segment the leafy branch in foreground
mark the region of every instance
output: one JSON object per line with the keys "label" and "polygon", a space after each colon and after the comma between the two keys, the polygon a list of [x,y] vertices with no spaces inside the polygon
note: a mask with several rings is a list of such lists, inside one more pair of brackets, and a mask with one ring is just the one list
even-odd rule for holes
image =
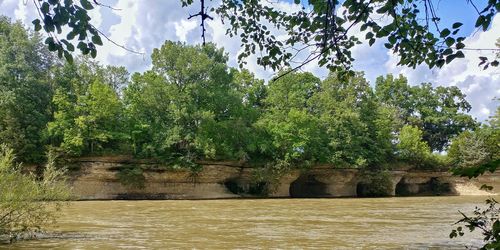
{"label": "leafy branch in foreground", "polygon": [[[471,232],[479,230],[484,237],[483,239],[486,244],[479,249],[500,249],[500,220],[499,222],[500,208],[498,207],[498,203],[495,199],[491,198],[486,200],[487,208],[483,209],[476,207],[473,213],[473,216],[470,217],[461,212],[460,212],[463,218],[454,224],[459,224],[463,223],[467,229]],[[450,238],[455,238],[464,235],[464,230],[462,226],[458,226],[457,228],[453,230],[450,234]]]}
{"label": "leafy branch in foreground", "polygon": [[[228,22],[229,26],[226,33],[231,36],[238,36],[243,49],[238,58],[242,68],[250,56],[255,54],[258,65],[271,68],[275,71],[295,65],[289,72],[315,61],[333,71],[347,72],[352,75],[352,64],[355,59],[350,51],[364,39],[371,47],[378,40],[383,41],[386,48],[392,50],[399,58],[398,65],[413,67],[422,64],[440,68],[456,59],[465,57],[464,50],[477,50],[500,51],[494,48],[466,48],[465,37],[459,35],[464,23],[456,21],[446,28],[442,26],[442,17],[437,14],[437,0],[348,0],[342,2],[338,0],[314,0],[305,1],[295,0],[291,11],[282,10],[280,1],[241,0],[223,0],[213,4],[211,8],[207,6],[208,0],[179,0],[180,4],[184,7],[192,6],[196,1],[200,6],[200,11],[188,18],[200,17],[203,43],[205,44],[206,22],[213,19],[212,12],[224,22]],[[75,49],[71,41],[78,42],[77,48],[84,54],[89,54],[93,57],[97,55],[96,45],[102,45],[102,37],[131,52],[133,51],[117,44],[90,23],[89,12],[98,6],[112,8],[101,4],[97,1],[81,0],[77,3],[72,0],[32,0],[40,16],[32,22],[37,31],[43,28],[48,35],[46,43],[51,51],[57,51],[60,57],[65,56],[68,61],[72,60],[71,54]],[[490,27],[493,18],[500,9],[500,0],[490,0],[478,7],[473,1],[465,0],[461,3],[477,13],[475,28],[485,31]],[[499,65],[497,59],[489,60],[481,58],[483,67]],[[70,27],[65,39],[58,38],[63,31],[62,27]]]}
{"label": "leafy branch in foreground", "polygon": [[[107,36],[90,22],[91,18],[88,11],[93,10],[95,6],[100,6],[113,9],[112,7],[102,4],[95,0],[91,1],[87,0],[80,0],[79,4],[71,0],[32,0],[39,16],[32,21],[35,31],[39,31],[43,29],[46,33],[48,37],[44,40],[50,51],[57,51],[59,58],[64,57],[69,63],[73,62],[73,58],[72,54],[75,50],[75,46],[72,41],[78,42],[76,48],[84,55],[89,55],[94,59],[97,55],[97,46],[103,46],[102,37],[115,45],[132,53],[142,54],[117,43]],[[63,30],[64,27],[68,28],[68,33]],[[63,38],[59,37],[64,34]]]}
{"label": "leafy branch in foreground", "polygon": [[[464,50],[471,50],[464,43],[465,37],[459,35],[463,22],[454,22],[448,27],[442,27],[442,16],[438,16],[435,0],[369,0],[361,1],[347,0],[342,2],[337,0],[307,1],[295,1],[295,10],[286,11],[281,8],[279,0],[275,2],[224,0],[212,10],[230,24],[227,33],[231,36],[239,36],[244,50],[239,56],[240,65],[244,65],[247,58],[251,55],[256,55],[258,64],[275,70],[292,65],[297,65],[295,69],[317,59],[319,66],[325,66],[334,71],[350,70],[354,59],[351,53],[351,49],[365,40],[371,46],[378,40],[383,41],[386,48],[392,50],[399,58],[398,65],[413,67],[426,63],[430,68],[440,67],[456,59],[465,57]],[[485,31],[490,27],[492,19],[500,9],[500,0],[491,0],[479,8],[471,1],[463,1],[464,7],[473,8],[477,13],[476,28]],[[283,35],[277,35],[274,30],[283,31]],[[194,0],[183,0],[189,5]]]}
{"label": "leafy branch in foreground", "polygon": [[[492,173],[496,171],[500,165],[500,105],[495,115],[490,118],[489,125],[485,125],[473,132],[464,132],[453,140],[449,152],[450,157],[458,167],[451,169],[452,173],[462,177],[475,178],[486,173],[488,171]],[[472,217],[460,212],[463,218],[455,224],[464,224],[472,232],[477,229],[482,233],[485,245],[480,249],[500,249],[500,220],[499,222],[500,209],[496,200],[492,198],[488,198],[485,203],[489,206],[485,209],[475,208]],[[451,231],[450,238],[453,238],[464,235],[463,228],[460,226]],[[491,190],[494,188],[484,184],[480,189]]]}

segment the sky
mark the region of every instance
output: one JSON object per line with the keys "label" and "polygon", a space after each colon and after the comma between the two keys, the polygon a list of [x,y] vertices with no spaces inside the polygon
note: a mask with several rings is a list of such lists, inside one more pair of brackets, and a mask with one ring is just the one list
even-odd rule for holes
{"label": "sky", "polygon": [[[189,15],[198,12],[198,4],[183,9],[179,0],[100,0],[103,4],[111,6],[117,10],[102,7],[91,11],[92,23],[117,43],[145,54],[139,55],[128,52],[104,39],[104,45],[98,48],[97,60],[104,64],[124,66],[131,72],[141,72],[150,68],[151,62],[149,56],[154,48],[160,47],[166,40],[181,41],[190,44],[197,44],[201,42],[201,33],[198,19],[187,20]],[[467,97],[472,106],[471,114],[480,121],[484,121],[494,113],[500,101],[492,99],[500,96],[500,67],[483,70],[478,66],[480,56],[491,56],[491,52],[481,51],[467,51],[465,59],[456,60],[440,69],[430,69],[422,64],[415,69],[397,66],[398,57],[384,47],[382,39],[370,47],[366,42],[354,48],[352,52],[355,59],[354,69],[365,72],[367,79],[373,84],[377,76],[388,74],[402,74],[408,78],[410,85],[417,85],[423,82],[429,82],[436,86],[458,86]],[[454,22],[459,21],[464,23],[461,34],[467,37],[465,43],[468,48],[495,48],[495,42],[500,36],[500,14],[494,17],[491,27],[485,32],[473,29],[476,14],[472,7],[465,4],[466,0],[442,0],[437,2],[437,12],[442,18],[442,26],[449,26]],[[241,49],[238,39],[229,37],[224,33],[228,26],[222,23],[220,19],[208,21],[207,40],[215,43],[229,53],[229,65],[237,68],[237,56]],[[21,20],[29,28],[36,15],[32,0],[0,0],[0,15],[6,15],[15,20]],[[255,57],[250,57],[246,67],[260,78],[269,79],[276,73],[257,65]],[[313,62],[303,67],[302,71],[309,71],[321,78],[325,78],[329,71],[319,67]],[[278,8],[291,12],[299,7],[288,1],[279,1]],[[364,36],[360,31],[354,30],[353,35]],[[485,0],[475,1],[480,7]],[[270,1],[262,0],[263,5]],[[279,35],[279,31],[273,30]]]}

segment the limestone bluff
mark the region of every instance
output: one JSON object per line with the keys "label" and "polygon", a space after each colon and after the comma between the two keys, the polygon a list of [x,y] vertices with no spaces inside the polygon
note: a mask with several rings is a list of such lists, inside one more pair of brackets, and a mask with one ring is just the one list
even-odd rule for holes
{"label": "limestone bluff", "polygon": [[[236,162],[200,162],[201,170],[195,173],[186,169],[175,170],[156,162],[143,160],[135,160],[129,157],[91,157],[74,159],[69,163],[70,170],[70,181],[76,199],[81,200],[145,199],[214,199],[255,197],[288,198],[300,197],[304,198],[323,197],[360,197],[364,178],[362,171],[357,169],[339,168],[323,165],[314,166],[306,170],[292,170],[281,176],[273,188],[264,193],[257,193],[263,184],[255,181],[255,169]],[[500,173],[489,173],[472,180],[455,176],[445,171],[434,171],[414,170],[402,168],[388,171],[391,184],[388,191],[389,196],[449,195],[481,195],[494,194],[480,189],[483,184],[493,186],[495,191],[500,189]],[[122,170],[133,166],[142,168],[143,183],[141,187],[126,185],[119,177],[118,173]]]}

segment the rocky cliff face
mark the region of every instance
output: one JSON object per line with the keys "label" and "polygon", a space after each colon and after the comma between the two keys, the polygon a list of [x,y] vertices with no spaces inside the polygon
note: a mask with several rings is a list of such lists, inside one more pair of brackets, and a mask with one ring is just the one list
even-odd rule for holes
{"label": "rocky cliff face", "polygon": [[[72,163],[72,175],[71,182],[76,199],[84,200],[133,199],[205,199],[251,197],[259,196],[264,194],[268,197],[355,197],[360,196],[360,187],[363,182],[363,174],[355,169],[337,169],[327,166],[318,166],[306,171],[295,170],[281,177],[279,183],[272,185],[262,182],[256,182],[254,176],[254,169],[242,166],[238,163],[226,162],[203,162],[201,171],[195,173],[190,171],[182,170],[173,170],[147,161],[135,161],[123,157],[105,158],[82,158]],[[495,187],[493,191],[500,190],[500,174],[488,174],[472,181],[467,179],[453,176],[449,173],[445,172],[411,171],[390,171],[387,190],[387,194],[391,196],[424,195],[474,195],[489,194],[479,189],[482,184],[487,184]]]}

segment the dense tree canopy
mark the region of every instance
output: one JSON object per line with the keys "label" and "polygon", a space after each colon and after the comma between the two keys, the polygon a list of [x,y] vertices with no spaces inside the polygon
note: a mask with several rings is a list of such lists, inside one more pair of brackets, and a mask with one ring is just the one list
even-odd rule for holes
{"label": "dense tree canopy", "polygon": [[316,112],[327,129],[331,156],[330,160],[335,163],[343,165],[365,166],[383,162],[390,156],[387,153],[387,148],[390,143],[390,135],[386,134],[388,130],[378,127],[383,121],[380,119],[391,119],[388,117],[381,117],[382,110],[379,107],[372,89],[361,73],[358,73],[347,81],[339,80],[336,74],[332,74],[323,81],[321,85],[321,90],[315,98]]}
{"label": "dense tree canopy", "polygon": [[12,23],[6,18],[0,16],[0,140],[16,151],[18,157],[30,161],[39,160],[43,151],[39,150],[43,143],[41,132],[50,118],[50,112],[49,108],[51,91],[49,79],[49,70],[53,63],[53,58],[41,43],[41,37],[37,34],[27,32],[20,23]]}
{"label": "dense tree canopy", "polygon": [[[379,77],[373,89],[360,71],[346,78],[333,71],[324,81],[309,73],[293,72],[266,83],[245,70],[234,69],[227,65],[227,53],[213,44],[194,46],[168,41],[152,53],[152,69],[130,75],[123,67],[101,65],[84,56],[71,63],[52,60],[37,35],[28,33],[18,24],[12,24],[5,18],[3,24],[2,49],[1,93],[0,142],[9,144],[23,161],[40,162],[45,145],[55,147],[68,156],[127,154],[169,162],[173,166],[195,167],[198,160],[231,160],[286,169],[293,167],[305,167],[317,164],[330,164],[337,167],[353,167],[379,170],[398,161],[425,168],[440,167],[446,161],[439,161],[433,151],[447,150],[451,140],[450,161],[457,167],[485,162],[499,157],[494,135],[498,134],[498,117],[492,119],[490,125],[479,127],[467,112],[471,108],[457,87],[435,87],[427,83],[411,87],[403,76],[395,77],[391,75]],[[471,140],[477,142],[477,148],[486,149],[487,156],[465,156],[462,152],[472,146]]]}
{"label": "dense tree canopy", "polygon": [[376,81],[376,87],[377,95],[382,102],[397,109],[399,114],[399,118],[406,124],[415,126],[423,131],[423,139],[428,143],[432,150],[441,151],[445,149],[452,138],[465,130],[472,129],[477,125],[471,116],[466,114],[471,108],[470,104],[465,100],[465,96],[458,87],[454,86],[448,87],[439,86],[435,88],[429,83],[423,83],[419,86],[409,86],[406,79],[402,76],[395,78],[390,74],[386,77],[378,77]]}
{"label": "dense tree canopy", "polygon": [[257,81],[247,72],[239,73],[227,67],[227,55],[221,50],[211,44],[204,46],[187,46],[179,43],[167,42],[161,48],[154,51],[152,56],[153,62],[153,69],[144,73],[133,75],[131,84],[125,89],[125,100],[130,119],[133,127],[132,136],[134,143],[135,152],[147,156],[161,156],[167,154],[181,154],[189,158],[205,157],[215,159],[237,159],[246,160],[247,153],[256,149],[255,142],[252,142],[252,124],[257,117],[255,113],[261,101],[262,81]]}

